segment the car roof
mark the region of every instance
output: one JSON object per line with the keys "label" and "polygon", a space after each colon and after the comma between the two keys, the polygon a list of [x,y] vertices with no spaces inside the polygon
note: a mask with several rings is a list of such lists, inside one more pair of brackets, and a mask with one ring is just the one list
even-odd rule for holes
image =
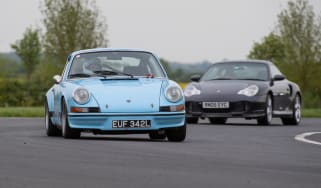
{"label": "car roof", "polygon": [[152,52],[140,49],[134,49],[118,48],[94,48],[92,49],[88,49],[80,50],[72,52],[72,55],[75,55],[84,53],[101,52],[112,51],[110,52],[115,51],[123,51],[140,52],[144,52],[153,54]]}
{"label": "car roof", "polygon": [[265,60],[257,60],[251,59],[249,60],[227,60],[216,62],[213,64],[222,63],[249,63],[247,62],[254,63],[263,63],[265,64],[272,65],[273,63],[269,61]]}

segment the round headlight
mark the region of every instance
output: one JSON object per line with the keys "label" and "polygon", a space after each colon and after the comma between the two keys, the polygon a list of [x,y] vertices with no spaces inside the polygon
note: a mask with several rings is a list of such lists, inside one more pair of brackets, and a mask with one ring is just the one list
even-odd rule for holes
{"label": "round headlight", "polygon": [[84,103],[88,102],[89,98],[89,93],[87,89],[83,88],[78,88],[74,91],[73,95],[73,99],[79,104],[86,104]]}
{"label": "round headlight", "polygon": [[182,92],[180,88],[176,86],[171,86],[167,88],[165,94],[165,95],[168,101],[169,100],[171,102],[176,102],[182,99],[183,95],[182,96]]}

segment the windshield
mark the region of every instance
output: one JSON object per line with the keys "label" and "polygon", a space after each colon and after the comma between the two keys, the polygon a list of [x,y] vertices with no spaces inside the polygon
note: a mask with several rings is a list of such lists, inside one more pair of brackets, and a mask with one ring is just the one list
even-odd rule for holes
{"label": "windshield", "polygon": [[224,63],[219,63],[215,64],[205,73],[201,79],[202,81],[217,80],[258,80],[267,81],[269,78],[268,67],[267,65],[263,63],[245,62],[228,62]]}
{"label": "windshield", "polygon": [[149,77],[165,77],[164,73],[155,57],[151,54],[146,52],[126,51],[106,51],[104,52],[97,52],[80,54],[76,56],[73,60],[68,76],[68,78],[90,77],[95,76],[128,76],[132,77],[136,76]]}

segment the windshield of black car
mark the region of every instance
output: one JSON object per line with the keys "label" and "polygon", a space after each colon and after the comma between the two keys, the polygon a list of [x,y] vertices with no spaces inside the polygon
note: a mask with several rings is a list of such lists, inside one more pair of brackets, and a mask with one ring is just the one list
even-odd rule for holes
{"label": "windshield of black car", "polygon": [[250,80],[267,81],[269,78],[269,74],[268,67],[267,65],[263,63],[247,62],[228,62],[224,63],[219,63],[215,64],[202,76],[201,81],[218,80]]}
{"label": "windshield of black car", "polygon": [[146,52],[128,51],[105,51],[101,52],[84,53],[77,55],[74,58],[69,71],[68,78],[86,77],[103,76],[127,76],[134,77],[132,76],[145,77],[165,77],[165,73],[163,71],[156,58],[151,54]]}

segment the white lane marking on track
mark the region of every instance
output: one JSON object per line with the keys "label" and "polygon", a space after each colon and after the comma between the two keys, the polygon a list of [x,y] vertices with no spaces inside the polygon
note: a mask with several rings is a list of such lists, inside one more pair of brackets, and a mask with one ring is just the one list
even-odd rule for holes
{"label": "white lane marking on track", "polygon": [[307,139],[304,137],[310,136],[316,134],[321,134],[321,132],[305,132],[307,133],[303,133],[295,136],[295,140],[308,143],[319,145],[321,145],[321,142],[319,142]]}

